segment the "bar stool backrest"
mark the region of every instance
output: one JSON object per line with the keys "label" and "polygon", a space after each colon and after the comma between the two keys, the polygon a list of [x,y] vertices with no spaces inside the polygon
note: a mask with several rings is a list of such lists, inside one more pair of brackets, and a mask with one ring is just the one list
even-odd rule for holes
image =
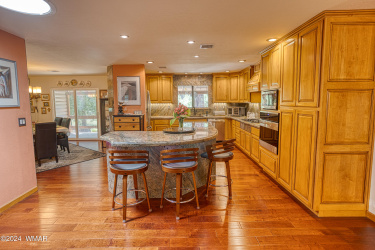
{"label": "bar stool backrest", "polygon": [[209,159],[213,159],[215,155],[221,154],[233,151],[235,148],[235,144],[233,143],[237,140],[235,139],[232,139],[221,142],[210,145],[207,145],[206,148],[207,154]]}
{"label": "bar stool backrest", "polygon": [[197,161],[198,159],[198,148],[184,148],[182,149],[181,149],[164,150],[160,152],[160,156],[161,164],[175,163]]}
{"label": "bar stool backrest", "polygon": [[109,149],[108,151],[110,154],[109,158],[110,160],[110,164],[143,164],[141,163],[148,164],[149,162],[149,153],[148,151],[136,150],[119,150]]}

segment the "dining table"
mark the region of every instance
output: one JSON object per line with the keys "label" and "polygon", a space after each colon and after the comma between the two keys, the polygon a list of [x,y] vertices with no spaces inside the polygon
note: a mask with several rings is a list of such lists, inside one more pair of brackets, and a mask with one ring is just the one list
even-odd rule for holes
{"label": "dining table", "polygon": [[[56,133],[63,133],[68,135],[69,137],[70,133],[69,128],[63,126],[57,125],[56,126]],[[33,135],[35,135],[35,125],[34,123],[32,127],[33,131]]]}

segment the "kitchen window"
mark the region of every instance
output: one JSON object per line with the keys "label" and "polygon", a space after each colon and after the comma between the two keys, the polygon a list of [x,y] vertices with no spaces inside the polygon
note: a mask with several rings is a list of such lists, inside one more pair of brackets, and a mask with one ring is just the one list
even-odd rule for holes
{"label": "kitchen window", "polygon": [[178,86],[178,103],[180,103],[190,108],[208,108],[208,86]]}

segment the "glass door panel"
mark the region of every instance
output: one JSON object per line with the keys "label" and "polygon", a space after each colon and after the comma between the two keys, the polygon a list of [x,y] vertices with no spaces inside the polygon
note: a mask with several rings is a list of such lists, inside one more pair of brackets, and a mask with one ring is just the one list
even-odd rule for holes
{"label": "glass door panel", "polygon": [[98,128],[97,105],[97,95],[96,90],[76,90],[76,100],[77,114],[78,138],[98,138]]}
{"label": "glass door panel", "polygon": [[74,96],[74,91],[72,90],[55,90],[54,93],[54,101],[55,113],[55,117],[61,117],[65,118],[69,117],[71,119],[70,128],[69,126],[70,133],[69,137],[72,138],[77,138],[76,131],[75,113]]}

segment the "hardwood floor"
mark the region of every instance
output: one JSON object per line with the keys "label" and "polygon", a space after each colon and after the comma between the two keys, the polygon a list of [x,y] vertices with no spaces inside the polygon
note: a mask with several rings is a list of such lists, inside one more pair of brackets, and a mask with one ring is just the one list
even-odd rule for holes
{"label": "hardwood floor", "polygon": [[[130,220],[126,224],[122,223],[121,210],[111,211],[111,194],[108,190],[105,157],[37,174],[39,191],[0,215],[0,236],[21,236],[22,242],[8,242],[0,241],[0,249],[42,249],[101,248],[136,249],[140,248],[157,249],[331,249],[375,249],[375,223],[365,218],[338,219],[334,218],[317,218],[306,211],[263,174],[260,168],[239,151],[235,149],[235,158],[230,162],[233,181],[233,200],[227,200],[227,188],[212,188],[207,199],[203,195],[204,190],[200,189],[200,210],[196,210],[194,201],[180,206],[180,221],[175,220],[175,205],[166,202],[163,209],[159,209],[160,199],[152,199],[151,203],[153,211],[148,214],[147,203],[128,208],[127,216]],[[47,242],[27,242],[25,236],[47,236]],[[225,169],[223,164],[219,164],[218,171],[224,173]],[[88,142],[95,148],[95,142]],[[80,146],[86,146],[81,141]]]}

